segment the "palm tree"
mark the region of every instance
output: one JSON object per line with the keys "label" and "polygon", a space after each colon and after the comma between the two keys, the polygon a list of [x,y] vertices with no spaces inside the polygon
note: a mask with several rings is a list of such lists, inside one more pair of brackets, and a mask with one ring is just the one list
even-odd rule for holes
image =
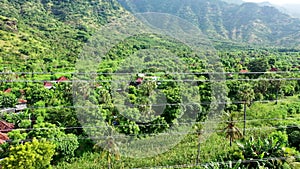
{"label": "palm tree", "polygon": [[239,86],[238,96],[243,103],[244,107],[244,125],[243,134],[245,137],[246,133],[246,112],[247,104],[251,104],[250,103],[254,98],[254,91],[252,87],[249,83],[244,83]]}
{"label": "palm tree", "polygon": [[[270,81],[270,82],[273,87],[276,91],[276,102],[274,103],[278,104],[278,96],[282,86],[284,85],[285,81],[281,80],[282,77],[281,75],[275,75],[275,77],[271,77],[275,79]],[[277,80],[275,80],[276,78]],[[279,78],[280,80],[278,80]]]}
{"label": "palm tree", "polygon": [[236,139],[242,138],[243,136],[239,129],[235,126],[235,124],[232,120],[232,119],[231,117],[230,121],[227,122],[227,126],[223,129],[223,132],[227,133],[226,134],[226,138],[229,138],[230,142],[230,146],[232,146],[232,142]]}
{"label": "palm tree", "polygon": [[229,138],[230,140],[230,146],[232,146],[232,144],[233,140],[237,139],[242,138],[243,135],[242,134],[238,128],[237,128],[233,122],[228,122],[227,125],[226,129],[225,127],[226,134],[226,138]]}

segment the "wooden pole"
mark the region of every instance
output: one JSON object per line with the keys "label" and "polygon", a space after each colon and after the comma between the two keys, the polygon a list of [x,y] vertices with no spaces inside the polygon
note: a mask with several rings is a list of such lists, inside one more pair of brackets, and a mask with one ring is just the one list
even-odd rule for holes
{"label": "wooden pole", "polygon": [[244,125],[243,134],[245,137],[246,133],[246,100],[244,103]]}
{"label": "wooden pole", "polygon": [[200,136],[198,136],[198,147],[197,154],[196,165],[198,165],[200,161],[200,154],[201,150],[200,147],[201,149],[200,145],[201,147],[200,143],[201,145],[200,140]]}

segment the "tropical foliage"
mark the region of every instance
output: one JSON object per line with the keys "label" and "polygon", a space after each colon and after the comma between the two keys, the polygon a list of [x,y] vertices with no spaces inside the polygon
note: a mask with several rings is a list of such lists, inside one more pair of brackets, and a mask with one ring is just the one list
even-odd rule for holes
{"label": "tropical foliage", "polygon": [[[299,78],[300,58],[300,50],[295,47],[269,47],[274,42],[296,44],[282,29],[298,29],[300,21],[292,19],[272,8],[247,5],[236,6],[217,1],[198,1],[162,2],[145,0],[137,2],[137,11],[165,11],[188,19],[210,37],[214,37],[211,50],[200,52],[193,51],[189,46],[170,37],[156,34],[142,34],[127,38],[118,43],[103,56],[95,71],[82,75],[83,70],[76,70],[76,64],[85,44],[89,42],[96,31],[120,16],[130,16],[129,12],[125,11],[115,0],[60,1],[44,0],[2,0],[0,4],[0,110],[1,114],[0,137],[0,155],[3,159],[0,163],[2,168],[92,168],[131,168],[165,166],[200,168],[256,168],[260,167],[279,168],[299,168],[300,108],[299,104],[300,84]],[[120,144],[126,145],[130,141],[144,141],[142,147],[153,146],[145,144],[148,139],[171,130],[180,136],[169,135],[154,141],[158,144],[164,144],[163,139],[173,140],[182,136],[182,140],[174,146],[170,141],[168,151],[152,157],[138,159],[122,156]],[[246,29],[247,25],[256,24],[257,17],[267,29],[260,30],[256,27],[250,30]],[[279,32],[276,38],[269,39],[267,28]],[[228,35],[235,27],[239,27],[242,35]],[[242,23],[242,18],[233,24],[226,22],[233,21],[232,16],[244,18],[248,23]],[[217,11],[229,11],[233,12],[223,16],[213,14]],[[274,16],[268,17],[256,16],[257,11]],[[211,65],[210,60],[212,56],[217,56],[219,61]],[[212,72],[211,66],[217,67],[224,70],[220,72]],[[212,75],[222,76],[225,80],[215,80]],[[252,44],[237,43],[235,40],[247,42],[254,40]],[[275,16],[281,29],[273,25]],[[255,42],[269,42],[264,45],[257,46]],[[190,129],[185,131],[187,124],[191,124]],[[96,56],[97,52],[94,53],[87,57]],[[128,142],[121,139],[129,137]],[[12,123],[14,127],[8,124],[2,121]],[[163,150],[151,148],[158,152]],[[211,119],[226,119],[216,121]],[[292,39],[297,39],[295,34]]]}

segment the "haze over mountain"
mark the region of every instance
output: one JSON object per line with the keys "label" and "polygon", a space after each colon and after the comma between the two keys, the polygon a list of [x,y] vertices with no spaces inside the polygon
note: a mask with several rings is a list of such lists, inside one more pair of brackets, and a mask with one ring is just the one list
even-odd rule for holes
{"label": "haze over mountain", "polygon": [[[255,2],[261,6],[271,6],[275,7],[280,11],[284,13],[291,15],[289,16],[300,18],[300,10],[299,12],[300,7],[300,3],[296,4],[297,3],[293,2],[292,3],[288,1],[282,1],[282,4],[276,4],[271,2],[267,0],[266,1],[260,2]],[[221,0],[223,1],[231,4],[235,4],[242,5],[240,4],[245,3],[245,1],[241,0]]]}
{"label": "haze over mountain", "polygon": [[241,4],[245,2],[242,0],[222,0],[222,1],[232,4]]}
{"label": "haze over mountain", "polygon": [[165,1],[157,0],[118,0],[127,10],[138,12],[158,12],[174,14],[187,20],[199,26],[202,31],[212,39],[227,40],[231,40],[237,42],[244,42],[256,44],[282,45],[291,47],[299,44],[300,40],[300,20],[293,18],[288,15],[281,12],[274,7],[268,6],[260,6],[259,4],[251,3],[244,3],[240,5],[234,4],[229,4],[220,0],[187,0],[183,1],[179,0],[163,0]]}
{"label": "haze over mountain", "polygon": [[286,5],[282,5],[282,8],[286,10],[287,13],[294,17],[296,17],[300,18],[300,4],[284,4]]}

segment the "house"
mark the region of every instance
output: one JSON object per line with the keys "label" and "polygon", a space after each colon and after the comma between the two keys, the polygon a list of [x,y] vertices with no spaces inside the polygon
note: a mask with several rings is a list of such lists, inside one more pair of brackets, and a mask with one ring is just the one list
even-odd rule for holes
{"label": "house", "polygon": [[240,70],[240,73],[248,73],[248,70],[242,69],[244,70]]}
{"label": "house", "polygon": [[28,101],[21,98],[19,99],[18,100],[18,104],[26,104],[27,102]]}
{"label": "house", "polygon": [[4,93],[9,93],[13,90],[10,88],[9,88],[5,90]]}
{"label": "house", "polygon": [[159,77],[155,76],[146,76],[145,74],[139,73],[141,74],[137,74],[137,80],[136,78],[135,82],[130,82],[129,86],[130,85],[132,86],[136,86],[136,87],[141,84],[142,84],[144,80],[153,81],[158,81],[159,79]]}
{"label": "house", "polygon": [[13,128],[14,130],[14,124],[6,122],[7,121],[0,120],[0,132],[3,133],[7,133],[11,131]]}
{"label": "house", "polygon": [[274,68],[274,67],[270,69],[271,72],[275,72],[278,71],[278,68]]}
{"label": "house", "polygon": [[25,110],[27,107],[27,100],[21,99],[22,98],[18,99],[18,103],[15,107],[15,112],[19,112]]}
{"label": "house", "polygon": [[44,87],[48,89],[51,89],[53,86],[54,85],[50,82],[44,82]]}
{"label": "house", "polygon": [[103,88],[103,86],[99,84],[97,84],[96,83],[95,88]]}
{"label": "house", "polygon": [[1,119],[0,124],[0,144],[2,144],[9,140],[9,138],[7,134],[6,133],[10,132],[13,128],[14,130],[14,124],[6,122],[7,121],[2,121]]}
{"label": "house", "polygon": [[27,108],[27,104],[18,104],[17,106],[16,104],[15,112],[19,112],[25,110]]}
{"label": "house", "polygon": [[7,134],[3,133],[0,132],[0,144],[2,144],[9,140],[9,136],[8,138]]}
{"label": "house", "polygon": [[143,78],[140,78],[140,77],[136,80],[136,84],[139,85],[143,82]]}
{"label": "house", "polygon": [[3,108],[5,109],[1,109],[0,112],[1,113],[15,113],[15,110],[17,109],[13,108]]}
{"label": "house", "polygon": [[18,104],[13,108],[5,108],[0,110],[0,113],[15,113],[25,110],[27,107],[27,100],[21,99],[22,98],[18,99]]}
{"label": "house", "polygon": [[70,80],[64,76],[63,76],[59,78],[58,78],[56,82],[58,82],[56,83],[62,82]]}

